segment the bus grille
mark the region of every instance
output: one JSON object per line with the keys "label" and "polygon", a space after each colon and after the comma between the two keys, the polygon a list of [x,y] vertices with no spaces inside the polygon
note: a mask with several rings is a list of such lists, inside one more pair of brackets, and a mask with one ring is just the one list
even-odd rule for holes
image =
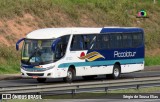
{"label": "bus grille", "polygon": [[43,76],[45,74],[43,73],[27,73],[28,76]]}

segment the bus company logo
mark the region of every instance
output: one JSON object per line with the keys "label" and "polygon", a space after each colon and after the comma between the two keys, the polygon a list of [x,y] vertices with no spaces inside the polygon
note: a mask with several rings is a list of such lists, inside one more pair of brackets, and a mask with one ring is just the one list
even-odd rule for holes
{"label": "bus company logo", "polygon": [[86,59],[88,61],[93,61],[99,58],[104,58],[105,60],[105,57],[99,53],[94,51],[95,52],[91,52],[86,55],[85,54],[83,51],[80,55],[80,57],[77,57],[82,60]]}
{"label": "bus company logo", "polygon": [[137,14],[137,16],[135,17],[140,18],[148,18],[147,13],[145,10],[140,10]]}
{"label": "bus company logo", "polygon": [[136,52],[127,51],[123,52],[114,51],[114,57],[135,57],[136,56]]}

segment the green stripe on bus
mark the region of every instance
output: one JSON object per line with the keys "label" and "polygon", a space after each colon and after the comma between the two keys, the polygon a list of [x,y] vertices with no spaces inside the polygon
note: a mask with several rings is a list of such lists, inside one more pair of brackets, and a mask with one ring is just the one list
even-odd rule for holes
{"label": "green stripe on bus", "polygon": [[144,59],[145,58],[141,58],[137,59],[130,59],[116,60],[112,60],[100,61],[86,62],[75,62],[67,63],[63,63],[58,66],[58,68],[66,68],[67,66],[67,69],[70,65],[74,65],[75,67],[86,66],[102,66],[106,65],[104,66],[108,65],[112,65],[116,63],[117,62],[118,62],[123,65],[124,64],[134,64],[143,63]]}

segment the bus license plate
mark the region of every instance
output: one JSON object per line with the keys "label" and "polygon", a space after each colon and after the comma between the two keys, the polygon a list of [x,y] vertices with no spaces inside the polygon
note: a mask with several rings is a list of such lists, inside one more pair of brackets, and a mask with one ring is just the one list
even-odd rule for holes
{"label": "bus license plate", "polygon": [[37,76],[32,76],[32,78],[36,79],[37,78],[39,77]]}

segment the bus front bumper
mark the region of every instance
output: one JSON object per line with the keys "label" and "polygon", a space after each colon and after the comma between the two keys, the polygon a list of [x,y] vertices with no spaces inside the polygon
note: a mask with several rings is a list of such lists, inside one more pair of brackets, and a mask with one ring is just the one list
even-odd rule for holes
{"label": "bus front bumper", "polygon": [[36,72],[26,71],[23,69],[21,69],[21,74],[23,78],[56,78],[54,71],[54,69],[46,70],[47,71]]}

